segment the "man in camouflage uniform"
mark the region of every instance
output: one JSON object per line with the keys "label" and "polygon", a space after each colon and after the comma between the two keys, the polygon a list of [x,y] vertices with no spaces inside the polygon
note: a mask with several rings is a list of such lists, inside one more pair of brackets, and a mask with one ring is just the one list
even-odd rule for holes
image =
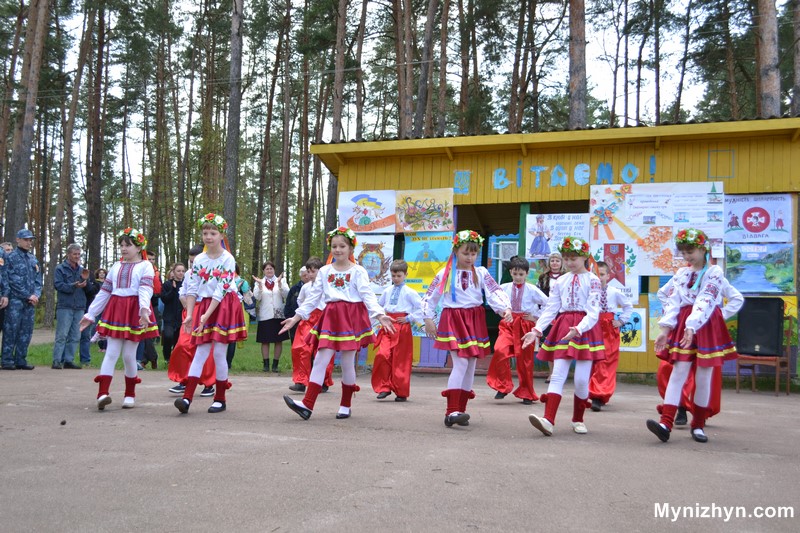
{"label": "man in camouflage uniform", "polygon": [[38,303],[42,289],[41,273],[38,262],[31,252],[34,236],[30,230],[24,228],[17,233],[17,248],[6,255],[3,276],[2,296],[9,300],[5,315],[2,344],[2,370],[20,369],[31,370],[35,367],[27,364],[27,353],[33,330],[35,307]]}

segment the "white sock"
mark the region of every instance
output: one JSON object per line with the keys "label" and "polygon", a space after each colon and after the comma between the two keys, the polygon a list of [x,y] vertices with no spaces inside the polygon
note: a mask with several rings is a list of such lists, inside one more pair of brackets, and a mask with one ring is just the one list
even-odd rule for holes
{"label": "white sock", "polygon": [[345,415],[349,415],[351,411],[350,407],[340,406],[338,412],[338,414]]}
{"label": "white sock", "polygon": [[212,407],[217,408],[222,407],[222,402],[216,401],[214,401],[211,406]]}

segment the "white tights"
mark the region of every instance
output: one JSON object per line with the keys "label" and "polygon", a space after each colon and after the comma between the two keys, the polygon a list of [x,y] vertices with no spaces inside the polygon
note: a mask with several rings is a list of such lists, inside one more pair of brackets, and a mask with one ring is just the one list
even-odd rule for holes
{"label": "white tights", "polygon": [[[679,406],[681,401],[682,390],[687,379],[692,366],[692,361],[678,361],[673,364],[673,368],[664,397],[664,404]],[[710,399],[710,391],[713,371],[713,367],[705,367],[697,366],[695,372],[695,384],[694,403],[700,407],[707,407]]]}
{"label": "white tights", "polygon": [[136,356],[139,342],[108,337],[107,340],[107,346],[99,374],[104,375],[113,376],[116,364],[121,353],[124,367],[124,376],[132,378],[137,376],[137,365]]}
{"label": "white tights", "polygon": [[213,348],[213,354],[216,370],[216,381],[226,381],[228,377],[228,369],[226,355],[227,344],[212,341],[211,342],[198,345],[188,373],[188,377],[200,377],[206,361]]}
{"label": "white tights", "polygon": [[[319,385],[323,384],[326,370],[335,353],[334,349],[326,348],[321,348],[317,352],[309,378],[309,381],[313,382]],[[340,364],[342,371],[342,384],[352,385],[356,384],[355,356],[355,350],[341,352]]]}
{"label": "white tights", "polygon": [[[590,377],[592,365],[592,361],[588,360],[575,360],[574,383],[574,395],[581,399],[586,399],[589,395],[588,385]],[[548,389],[548,394],[553,393],[562,396],[563,388],[567,378],[572,361],[572,359],[555,359]]]}
{"label": "white tights", "polygon": [[459,389],[468,391],[472,390],[477,359],[474,357],[464,358],[460,357],[452,350],[450,354],[452,362],[452,369],[448,379],[448,389]]}

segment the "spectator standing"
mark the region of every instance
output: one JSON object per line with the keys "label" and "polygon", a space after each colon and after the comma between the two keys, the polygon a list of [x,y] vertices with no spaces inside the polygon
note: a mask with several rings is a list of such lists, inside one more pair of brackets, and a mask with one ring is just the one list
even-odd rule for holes
{"label": "spectator standing", "polygon": [[95,284],[90,278],[90,272],[81,263],[81,248],[78,244],[72,243],[67,247],[65,260],[55,268],[54,285],[57,295],[55,344],[54,342],[52,369],[81,369],[80,365],[75,364],[74,360],[76,349],[80,341],[82,332],[79,327],[80,321],[87,308],[87,295],[85,289]]}
{"label": "spectator standing", "polygon": [[[162,316],[159,307],[159,301],[162,290],[162,283],[156,262],[157,254],[155,251],[147,250],[147,258],[153,267],[154,271],[153,286],[153,294],[151,298],[151,305],[154,311],[156,318],[156,323],[160,325]],[[157,360],[158,356],[155,347],[156,337],[160,336],[160,326],[159,327],[158,336],[144,339],[140,344],[137,350],[137,364],[143,368],[150,362],[152,369],[157,369]]]}
{"label": "spectator standing", "polygon": [[284,319],[284,301],[288,294],[289,288],[283,275],[277,277],[274,262],[266,261],[262,266],[263,278],[253,277],[255,282],[254,297],[257,302],[257,311],[258,325],[256,341],[262,345],[263,372],[269,372],[269,345],[273,344],[273,351],[272,372],[278,372],[278,366],[282,351],[282,342],[289,339],[287,332],[281,333],[281,324]]}
{"label": "spectator standing", "polygon": [[[93,324],[81,331],[79,352],[81,365],[89,365],[91,362],[91,354],[90,349],[92,337],[96,329],[94,322]],[[85,311],[88,312],[88,309],[98,292],[105,278],[105,270],[99,268],[92,277],[91,275],[89,281],[84,289],[86,296],[86,306]],[[97,283],[98,274],[101,270],[103,279]]]}
{"label": "spectator standing", "polygon": [[169,363],[171,353],[177,342],[181,325],[183,320],[182,315],[183,307],[179,297],[179,293],[184,281],[186,266],[182,263],[175,263],[168,275],[168,279],[162,286],[162,290],[160,298],[163,304],[162,323],[162,336],[161,340],[163,357],[166,363]]}
{"label": "spectator standing", "polygon": [[22,229],[17,232],[17,248],[5,256],[4,286],[2,296],[9,300],[5,316],[2,344],[2,370],[33,370],[34,366],[27,364],[27,353],[33,331],[35,310],[41,296],[42,286],[41,271],[37,260],[31,251],[34,235],[29,229]]}

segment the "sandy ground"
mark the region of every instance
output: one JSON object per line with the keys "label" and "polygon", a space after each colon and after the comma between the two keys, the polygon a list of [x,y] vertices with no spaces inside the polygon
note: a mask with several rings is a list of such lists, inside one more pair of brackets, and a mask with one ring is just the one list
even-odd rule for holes
{"label": "sandy ground", "polygon": [[[120,370],[111,386],[114,402],[102,413],[95,408],[94,371],[37,369],[33,371],[0,372],[0,522],[3,531],[161,531],[165,530],[276,531],[668,531],[718,530],[759,531],[798,531],[800,508],[793,509],[797,518],[754,518],[758,507],[800,505],[800,430],[797,421],[800,396],[723,392],[723,412],[709,422],[707,445],[693,442],[687,429],[677,429],[664,445],[644,428],[658,400],[654,387],[622,384],[604,412],[585,414],[589,435],[579,436],[571,431],[572,398],[562,404],[554,436],[545,437],[529,426],[527,414],[544,412],[541,403],[526,407],[510,396],[497,402],[481,377],[476,383],[477,398],[469,403],[470,427],[446,428],[443,424],[445,375],[414,375],[409,402],[377,401],[365,374],[358,377],[364,390],[356,395],[350,420],[336,420],[340,386],[321,396],[309,422],[289,411],[281,398],[291,383],[289,376],[233,376],[227,412],[213,415],[205,412],[212,399],[197,397],[188,415],[179,415],[164,372],[143,372],[135,410],[121,410],[123,382]],[[742,506],[743,518],[656,518],[656,505],[688,506],[695,512],[723,513],[723,506]],[[540,393],[546,385],[537,378]]]}

